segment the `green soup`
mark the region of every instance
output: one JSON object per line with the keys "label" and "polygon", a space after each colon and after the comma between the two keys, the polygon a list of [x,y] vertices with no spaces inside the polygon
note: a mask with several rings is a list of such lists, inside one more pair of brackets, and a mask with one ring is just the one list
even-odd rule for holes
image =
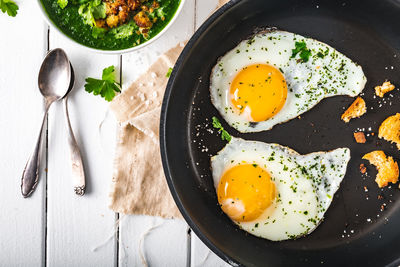
{"label": "green soup", "polygon": [[79,6],[73,5],[69,5],[62,9],[61,9],[56,0],[40,0],[49,17],[62,32],[79,43],[89,47],[104,50],[119,50],[131,48],[149,40],[159,33],[171,20],[180,4],[181,0],[159,0],[157,1],[162,8],[165,14],[165,20],[158,19],[149,30],[145,39],[142,35],[135,32],[129,37],[118,39],[112,34],[108,32],[102,38],[96,38],[92,36],[92,27],[84,23],[82,18],[78,13]]}

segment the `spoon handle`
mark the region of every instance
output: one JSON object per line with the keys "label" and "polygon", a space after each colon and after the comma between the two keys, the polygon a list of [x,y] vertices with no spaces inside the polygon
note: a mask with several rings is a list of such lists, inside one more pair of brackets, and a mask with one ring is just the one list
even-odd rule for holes
{"label": "spoon handle", "polygon": [[38,182],[39,176],[39,169],[41,157],[41,153],[40,153],[43,135],[43,130],[45,125],[46,117],[50,105],[48,105],[45,110],[39,135],[33,152],[29,158],[27,162],[22,175],[21,184],[21,192],[23,197],[27,198],[32,194],[36,187]]}
{"label": "spoon handle", "polygon": [[78,145],[74,136],[70,122],[68,110],[67,97],[65,97],[63,101],[64,107],[64,111],[68,133],[68,141],[71,155],[72,171],[73,186],[76,194],[81,196],[84,195],[86,187],[85,182],[85,176],[83,163],[81,154]]}

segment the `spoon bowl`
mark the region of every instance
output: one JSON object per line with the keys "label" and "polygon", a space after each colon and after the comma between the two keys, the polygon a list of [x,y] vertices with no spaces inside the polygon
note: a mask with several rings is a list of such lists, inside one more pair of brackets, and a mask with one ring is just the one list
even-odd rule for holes
{"label": "spoon bowl", "polygon": [[56,100],[63,98],[70,90],[71,74],[71,70],[70,63],[66,54],[62,49],[58,48],[49,52],[45,58],[41,66],[38,79],[38,83],[39,89],[42,95],[46,98],[50,98]]}

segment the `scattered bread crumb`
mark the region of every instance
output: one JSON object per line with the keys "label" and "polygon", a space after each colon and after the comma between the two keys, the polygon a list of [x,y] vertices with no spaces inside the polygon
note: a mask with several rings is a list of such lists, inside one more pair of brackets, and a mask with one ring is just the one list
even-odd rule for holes
{"label": "scattered bread crumb", "polygon": [[379,129],[378,137],[397,144],[397,147],[400,151],[400,113],[395,114],[397,115],[393,115],[384,120],[380,126]]}
{"label": "scattered bread crumb", "polygon": [[375,94],[380,97],[384,97],[384,94],[391,91],[395,89],[395,87],[390,81],[386,81],[380,86],[376,86],[375,89]]}
{"label": "scattered bread crumb", "polygon": [[376,166],[378,173],[375,180],[380,188],[387,186],[389,182],[394,183],[398,182],[399,171],[398,164],[394,161],[392,157],[386,157],[385,153],[381,150],[377,150],[366,154],[362,158],[368,160],[371,164]]}
{"label": "scattered bread crumb", "polygon": [[355,139],[357,143],[365,143],[366,141],[366,140],[365,136],[363,132],[356,132],[353,134]]}
{"label": "scattered bread crumb", "polygon": [[355,101],[351,104],[349,108],[342,114],[341,119],[347,123],[351,120],[349,119],[361,117],[367,111],[365,102],[361,97],[357,97]]}
{"label": "scattered bread crumb", "polygon": [[367,173],[366,172],[366,168],[364,164],[360,164],[360,172],[363,174]]}

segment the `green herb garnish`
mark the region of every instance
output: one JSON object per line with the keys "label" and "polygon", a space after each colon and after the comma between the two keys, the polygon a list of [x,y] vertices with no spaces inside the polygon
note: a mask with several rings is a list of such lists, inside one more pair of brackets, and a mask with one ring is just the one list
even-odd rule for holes
{"label": "green herb garnish", "polygon": [[57,3],[61,9],[64,9],[68,4],[68,0],[57,0]]}
{"label": "green herb garnish", "polygon": [[300,59],[303,61],[301,62],[306,62],[308,61],[310,56],[311,56],[311,50],[307,49],[306,44],[303,40],[302,42],[296,42],[295,45],[295,49],[292,49],[292,54],[291,58],[294,58],[298,53],[300,57]]}
{"label": "green herb garnish", "polygon": [[230,141],[232,137],[231,136],[222,126],[220,122],[216,116],[212,117],[213,125],[214,128],[218,129],[218,132],[221,132],[221,139],[229,142]]}
{"label": "green herb garnish", "polygon": [[9,16],[14,17],[17,15],[17,12],[19,8],[17,4],[14,1],[10,0],[0,0],[0,9],[3,13],[7,13]]}
{"label": "green herb garnish", "polygon": [[[96,26],[96,20],[98,19],[102,19],[106,18],[106,8],[105,3],[100,0],[93,0],[85,3],[79,6],[78,13],[82,18],[84,23],[92,27]],[[61,1],[63,0],[58,0]]]}
{"label": "green herb garnish", "polygon": [[110,33],[114,35],[116,39],[122,39],[130,37],[132,34],[133,36],[134,31],[138,30],[139,28],[134,21],[130,21],[129,23],[121,25],[117,27],[110,30]]}
{"label": "green herb garnish", "polygon": [[102,77],[101,81],[100,79],[90,78],[86,78],[85,90],[89,93],[93,93],[95,95],[101,95],[106,101],[110,101],[114,98],[115,94],[115,92],[121,92],[120,85],[120,84],[115,81],[115,68],[113,65],[103,69]]}
{"label": "green herb garnish", "polygon": [[166,72],[166,77],[169,78],[170,77],[173,70],[174,69],[170,67],[168,70],[167,74]]}
{"label": "green herb garnish", "polygon": [[107,32],[107,29],[98,27],[93,27],[92,30],[92,36],[97,39],[103,39]]}

